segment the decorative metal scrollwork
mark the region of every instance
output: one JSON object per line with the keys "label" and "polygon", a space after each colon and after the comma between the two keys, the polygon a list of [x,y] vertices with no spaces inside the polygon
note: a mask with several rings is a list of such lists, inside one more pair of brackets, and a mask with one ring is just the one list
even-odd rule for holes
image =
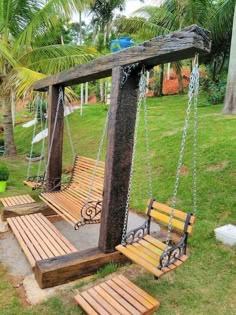
{"label": "decorative metal scrollwork", "polygon": [[150,219],[148,218],[141,226],[128,232],[125,237],[122,243],[121,244],[125,246],[126,245],[132,244],[139,241],[140,240],[146,235],[149,234],[150,226]]}
{"label": "decorative metal scrollwork", "polygon": [[42,183],[44,180],[45,174],[42,175],[30,176],[27,178],[27,181],[32,182],[38,183]]}
{"label": "decorative metal scrollwork", "polygon": [[124,88],[123,87],[125,84],[130,75],[131,75],[132,71],[136,69],[139,65],[139,63],[133,63],[135,64],[128,65],[123,67],[123,72],[120,84],[120,88]]}
{"label": "decorative metal scrollwork", "polygon": [[161,268],[167,267],[177,261],[182,255],[186,254],[187,240],[187,234],[184,234],[180,241],[181,242],[179,242],[166,250],[161,255],[159,264],[158,269],[163,269]]}
{"label": "decorative metal scrollwork", "polygon": [[100,215],[102,207],[102,201],[90,201],[86,203],[85,203],[82,208],[81,211],[81,220],[76,223],[74,227],[76,231],[81,226],[87,224],[92,224],[99,223],[100,221]]}

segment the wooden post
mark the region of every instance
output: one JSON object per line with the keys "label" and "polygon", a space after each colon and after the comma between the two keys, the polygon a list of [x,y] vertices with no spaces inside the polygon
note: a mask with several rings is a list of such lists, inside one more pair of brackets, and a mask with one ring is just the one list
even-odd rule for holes
{"label": "wooden post", "polygon": [[[48,154],[50,155],[50,159],[48,165],[47,175],[49,188],[51,188],[51,184],[56,186],[55,190],[60,190],[60,185],[57,184],[61,181],[62,163],[63,140],[64,118],[64,111],[63,104],[61,103],[58,110],[58,115],[57,112],[57,108],[59,93],[59,86],[53,85],[49,87],[49,95],[48,118],[48,130],[49,128],[48,135]],[[54,136],[53,138],[53,131],[55,127]]]}
{"label": "wooden post", "polygon": [[132,72],[122,89],[120,84],[123,74],[123,67],[115,67],[112,72],[112,81],[111,108],[108,129],[108,144],[105,171],[104,194],[100,229],[99,248],[106,253],[114,251],[116,245],[121,242],[123,228],[128,187],[132,155],[134,131],[136,115],[137,102],[138,80],[137,70]]}

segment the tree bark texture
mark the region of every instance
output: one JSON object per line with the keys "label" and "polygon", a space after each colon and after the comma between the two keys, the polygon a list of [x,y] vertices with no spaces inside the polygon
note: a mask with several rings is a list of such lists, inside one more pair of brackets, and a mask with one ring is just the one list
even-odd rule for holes
{"label": "tree bark texture", "polygon": [[11,103],[10,98],[10,94],[8,97],[6,96],[2,98],[3,112],[4,135],[5,156],[13,156],[17,155],[16,144],[15,146],[14,135],[12,117]]}
{"label": "tree bark texture", "polygon": [[236,4],[235,7],[234,17],[233,26],[232,37],[231,44],[231,48],[229,65],[227,81],[226,93],[225,97],[224,106],[224,113],[227,114],[236,114]]}

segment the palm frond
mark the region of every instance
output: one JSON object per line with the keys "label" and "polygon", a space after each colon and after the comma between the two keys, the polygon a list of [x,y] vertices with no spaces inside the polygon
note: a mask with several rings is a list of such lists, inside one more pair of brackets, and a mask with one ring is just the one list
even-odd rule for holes
{"label": "palm frond", "polygon": [[11,52],[7,46],[6,45],[4,41],[0,40],[0,55],[2,55],[5,60],[13,67],[15,67],[17,65],[17,61],[14,58]]}
{"label": "palm frond", "polygon": [[17,40],[15,44],[15,51],[20,47],[24,46],[31,47],[32,43],[34,43],[34,39],[38,36],[42,36],[47,28],[51,28],[56,25],[62,19],[70,19],[75,13],[83,10],[89,5],[90,1],[86,0],[49,0],[33,17],[30,22],[21,33]]}

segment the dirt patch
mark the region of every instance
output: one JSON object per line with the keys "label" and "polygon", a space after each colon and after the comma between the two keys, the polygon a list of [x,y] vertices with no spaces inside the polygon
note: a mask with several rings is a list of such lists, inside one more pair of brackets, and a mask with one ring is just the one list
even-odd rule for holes
{"label": "dirt patch", "polygon": [[211,172],[218,171],[223,169],[228,166],[229,162],[230,161],[222,161],[214,165],[209,166],[206,170],[206,171]]}
{"label": "dirt patch", "polygon": [[187,176],[189,173],[189,171],[187,167],[186,166],[182,166],[180,170],[180,175],[185,176]]}
{"label": "dirt patch", "polygon": [[162,138],[171,136],[175,135],[183,129],[179,128],[174,130],[163,132],[160,138],[162,139]]}

